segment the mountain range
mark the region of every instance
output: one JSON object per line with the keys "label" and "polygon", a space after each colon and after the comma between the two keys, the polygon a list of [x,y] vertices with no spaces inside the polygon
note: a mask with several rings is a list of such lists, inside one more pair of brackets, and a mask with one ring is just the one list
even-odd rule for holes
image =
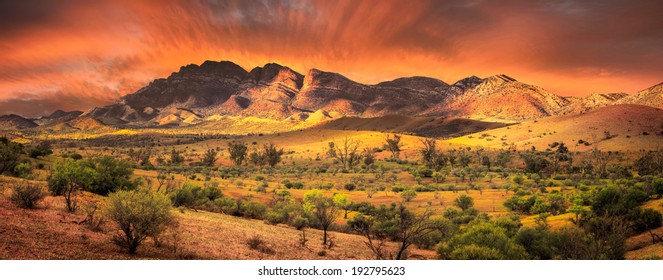
{"label": "mountain range", "polygon": [[371,85],[355,82],[339,74],[312,69],[303,75],[285,66],[272,63],[247,71],[235,63],[227,61],[206,61],[200,65],[191,64],[183,67],[166,78],[157,79],[135,92],[122,97],[113,104],[96,108],[84,113],[79,111],[69,112],[57,111],[50,115],[36,119],[26,119],[14,114],[0,117],[0,129],[5,130],[41,127],[53,127],[65,124],[71,127],[94,124],[123,127],[149,127],[184,126],[217,120],[224,117],[253,117],[272,120],[305,121],[312,117],[317,122],[343,117],[373,118],[394,115],[428,117],[452,117],[497,122],[518,122],[551,116],[583,113],[597,108],[615,104],[636,104],[663,108],[663,82],[630,96],[622,93],[594,94],[584,98],[564,97],[556,95],[540,87],[520,82],[513,78],[502,74],[484,78],[473,76],[462,79],[452,84],[434,78],[422,77],[406,77]]}

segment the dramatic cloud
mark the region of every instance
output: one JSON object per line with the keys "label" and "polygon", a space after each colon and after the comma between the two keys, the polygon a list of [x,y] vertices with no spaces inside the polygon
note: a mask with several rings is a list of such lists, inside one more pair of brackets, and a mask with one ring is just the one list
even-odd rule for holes
{"label": "dramatic cloud", "polygon": [[660,1],[626,1],[604,0],[570,1],[479,1],[269,1],[214,1],[66,1],[0,1],[0,114],[15,113],[35,116],[61,108],[85,110],[108,103],[145,85],[153,79],[166,76],[183,65],[211,60],[231,60],[248,69],[270,62],[283,64],[303,73],[312,68],[338,72],[360,82],[374,83],[402,76],[432,76],[450,83],[470,75],[486,76],[504,73],[528,83],[539,85],[560,95],[584,96],[592,92],[634,92],[663,81],[663,18],[659,15],[663,5]]}

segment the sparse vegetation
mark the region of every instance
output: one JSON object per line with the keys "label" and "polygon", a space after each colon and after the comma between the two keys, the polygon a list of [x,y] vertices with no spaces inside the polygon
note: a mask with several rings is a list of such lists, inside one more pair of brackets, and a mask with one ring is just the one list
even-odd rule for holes
{"label": "sparse vegetation", "polygon": [[16,186],[13,190],[13,192],[11,196],[11,200],[18,206],[22,208],[31,209],[35,208],[36,204],[43,200],[46,195],[42,187],[41,186],[28,183],[28,184]]}

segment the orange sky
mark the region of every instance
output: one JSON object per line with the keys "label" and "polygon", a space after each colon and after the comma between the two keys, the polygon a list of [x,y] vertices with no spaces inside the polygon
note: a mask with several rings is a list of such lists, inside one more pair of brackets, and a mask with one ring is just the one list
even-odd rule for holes
{"label": "orange sky", "polygon": [[111,103],[120,96],[131,93],[156,78],[165,77],[183,65],[211,60],[231,60],[248,69],[274,61],[303,73],[312,68],[337,72],[359,82],[373,83],[405,76],[431,76],[449,83],[471,75],[482,77],[503,73],[524,82],[541,86],[559,95],[583,96],[593,92],[635,92],[663,81],[663,22],[661,1],[615,1],[609,0],[561,1],[466,1],[213,1],[67,1],[0,1],[0,114],[15,113],[32,116],[50,113],[56,109],[84,110]]}

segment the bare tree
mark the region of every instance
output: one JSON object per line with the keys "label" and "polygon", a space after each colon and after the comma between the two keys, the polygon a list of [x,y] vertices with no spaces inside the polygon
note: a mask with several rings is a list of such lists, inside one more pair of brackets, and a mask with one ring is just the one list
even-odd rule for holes
{"label": "bare tree", "polygon": [[361,154],[358,152],[359,146],[359,141],[355,140],[351,138],[345,137],[343,142],[341,146],[339,146],[334,142],[329,142],[328,145],[329,145],[327,153],[328,156],[335,159],[343,165],[344,169],[349,170],[354,168],[359,162],[361,158]]}
{"label": "bare tree", "polygon": [[393,138],[392,139],[390,135],[387,135],[385,140],[386,144],[385,143],[385,148],[391,152],[393,160],[394,159],[398,159],[400,155],[401,147],[400,140],[401,142],[401,135],[396,134],[392,134]]}
{"label": "bare tree", "polygon": [[157,187],[156,192],[160,192],[163,186],[164,192],[167,193],[173,190],[174,186],[174,177],[170,172],[163,170],[159,170],[157,174],[156,181],[157,179]]}
{"label": "bare tree", "polygon": [[[373,253],[377,260],[386,259],[394,259],[399,260],[407,258],[406,253],[408,248],[412,245],[414,241],[431,232],[438,228],[436,224],[430,220],[432,213],[428,208],[422,215],[416,215],[407,210],[405,206],[401,205],[396,208],[391,209],[389,213],[383,213],[383,215],[372,216],[358,215],[352,220],[348,222],[348,225],[368,239],[364,242]],[[386,251],[386,243],[389,238],[399,241],[400,245],[395,252],[395,256],[391,253]]]}
{"label": "bare tree", "polygon": [[608,164],[612,158],[612,153],[608,153],[600,151],[595,147],[590,154],[592,164],[594,168],[594,173],[601,178],[605,178],[608,174],[607,169]]}
{"label": "bare tree", "polygon": [[418,216],[408,211],[402,204],[399,209],[399,213],[396,218],[396,221],[399,229],[397,235],[401,243],[398,249],[395,259],[398,260],[405,259],[407,250],[411,246],[413,241],[433,231],[437,227],[429,220],[433,212],[428,209],[421,215]]}
{"label": "bare tree", "polygon": [[386,231],[376,229],[376,223],[374,218],[369,216],[365,216],[360,214],[349,223],[353,229],[368,239],[364,242],[374,255],[376,260],[380,260],[387,259],[386,251],[385,250],[387,242],[388,237],[389,237]]}

